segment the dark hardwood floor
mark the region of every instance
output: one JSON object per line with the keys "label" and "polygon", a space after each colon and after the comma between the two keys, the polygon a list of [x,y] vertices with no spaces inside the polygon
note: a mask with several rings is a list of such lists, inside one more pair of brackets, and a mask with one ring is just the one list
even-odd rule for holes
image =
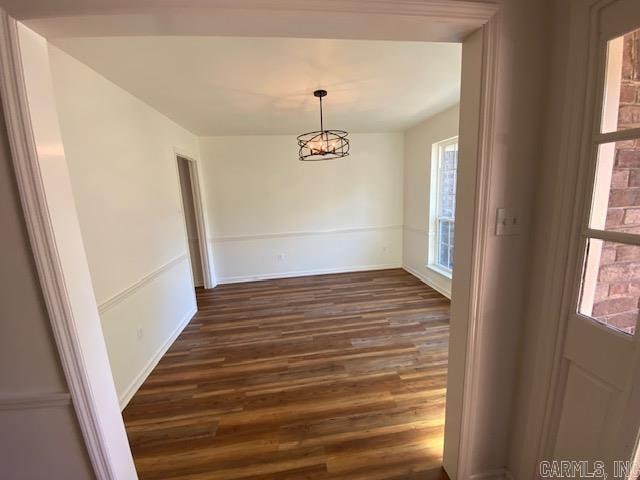
{"label": "dark hardwood floor", "polygon": [[446,478],[441,469],[449,323],[449,300],[401,269],[285,279],[220,286],[213,290],[197,292],[199,311],[142,386],[123,413],[140,479],[218,479],[287,480],[298,479],[367,480],[390,479],[433,480]]}

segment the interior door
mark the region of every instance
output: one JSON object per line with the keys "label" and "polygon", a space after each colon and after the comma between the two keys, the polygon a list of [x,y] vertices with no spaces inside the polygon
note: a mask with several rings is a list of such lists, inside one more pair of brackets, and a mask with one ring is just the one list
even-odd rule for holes
{"label": "interior door", "polygon": [[555,465],[545,464],[539,473],[541,477],[559,478],[568,476],[557,470],[560,460],[580,461],[568,467],[573,478],[586,478],[593,475],[597,478],[630,478],[640,425],[640,333],[638,325],[640,298],[640,0],[607,0],[591,3],[590,7],[581,4],[585,31],[590,39],[586,104],[579,155],[582,168],[574,235],[575,271],[566,291],[567,319],[554,413],[546,451]]}

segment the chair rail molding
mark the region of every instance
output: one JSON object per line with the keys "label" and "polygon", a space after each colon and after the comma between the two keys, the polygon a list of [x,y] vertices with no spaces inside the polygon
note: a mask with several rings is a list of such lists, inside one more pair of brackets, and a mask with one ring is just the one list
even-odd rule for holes
{"label": "chair rail molding", "polygon": [[425,228],[420,228],[408,225],[404,225],[402,230],[420,235],[427,236],[429,235],[429,231]]}
{"label": "chair rail molding", "polygon": [[382,226],[369,226],[346,228],[342,228],[326,230],[303,231],[285,232],[272,232],[260,234],[247,234],[224,236],[219,236],[208,239],[214,242],[226,242],[277,238],[298,237],[304,237],[321,235],[342,234],[377,231],[401,230],[403,225],[384,225]]}
{"label": "chair rail molding", "polygon": [[78,334],[63,274],[48,207],[38,159],[26,94],[16,21],[0,8],[0,91],[18,189],[30,241],[43,294],[62,365],[85,442],[97,478],[101,480],[115,479],[115,473],[111,465],[89,382],[78,338]]}
{"label": "chair rail molding", "polygon": [[71,395],[66,392],[43,392],[41,393],[35,393],[16,395],[0,395],[0,411],[8,410],[35,409],[65,406],[71,405]]}
{"label": "chair rail molding", "polygon": [[125,289],[114,295],[108,299],[98,304],[99,313],[103,313],[121,302],[145,286],[166,271],[188,259],[187,253],[178,256],[143,277]]}

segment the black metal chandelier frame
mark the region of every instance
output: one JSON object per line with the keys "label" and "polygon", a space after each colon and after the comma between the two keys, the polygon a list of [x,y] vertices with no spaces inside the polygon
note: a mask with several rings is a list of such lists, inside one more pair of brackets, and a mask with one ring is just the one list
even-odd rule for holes
{"label": "black metal chandelier frame", "polygon": [[324,130],[323,117],[322,100],[327,94],[327,90],[317,90],[312,94],[319,99],[320,109],[320,130],[302,134],[297,137],[299,148],[299,159],[302,161],[314,161],[327,160],[341,158],[348,156],[350,147],[348,137],[348,132],[342,130],[330,129]]}

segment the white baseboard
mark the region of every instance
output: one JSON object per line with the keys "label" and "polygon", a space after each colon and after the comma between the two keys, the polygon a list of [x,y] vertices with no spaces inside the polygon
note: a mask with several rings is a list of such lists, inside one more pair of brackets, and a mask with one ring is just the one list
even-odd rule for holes
{"label": "white baseboard", "polygon": [[489,472],[478,473],[470,475],[469,480],[514,480],[511,474],[508,470],[503,468],[504,469],[499,469],[488,471]]}
{"label": "white baseboard", "polygon": [[422,274],[414,269],[404,264],[401,268],[402,268],[406,271],[414,276],[430,287],[437,291],[449,299],[451,299],[451,292],[444,289],[432,282]]}
{"label": "white baseboard", "polygon": [[197,306],[194,306],[176,328],[162,346],[158,349],[154,355],[139,374],[135,378],[125,390],[125,391],[119,394],[119,402],[121,410],[123,410],[140,387],[144,382],[163,356],[194,316],[197,312]]}
{"label": "white baseboard", "polygon": [[403,268],[398,264],[379,264],[375,265],[356,266],[309,270],[303,271],[294,271],[256,275],[225,277],[220,278],[218,281],[219,284],[227,284],[240,283],[264,280],[318,275],[364,271]]}

